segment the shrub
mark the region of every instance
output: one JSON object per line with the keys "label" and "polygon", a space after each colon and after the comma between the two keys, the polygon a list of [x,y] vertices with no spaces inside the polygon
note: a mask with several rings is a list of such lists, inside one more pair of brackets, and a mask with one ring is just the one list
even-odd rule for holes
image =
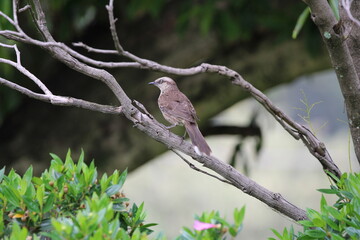
{"label": "shrub", "polygon": [[290,240],[295,239],[302,240],[323,239],[327,240],[360,239],[360,174],[355,173],[353,174],[344,173],[340,180],[333,176],[337,181],[336,185],[332,185],[329,189],[319,189],[319,191],[325,194],[335,194],[338,198],[336,202],[333,206],[329,206],[324,196],[322,196],[320,204],[320,212],[312,209],[307,209],[307,215],[310,220],[298,221],[303,227],[304,231],[295,234],[292,227],[289,231],[285,228],[282,234],[273,229],[274,234],[281,240]]}
{"label": "shrub", "polygon": [[[149,234],[153,231],[149,228],[157,224],[145,224],[144,203],[139,206],[134,203],[130,207],[129,200],[121,191],[127,175],[127,171],[120,173],[116,170],[109,177],[105,173],[98,181],[98,174],[93,161],[89,166],[84,163],[84,153],[82,152],[76,164],[72,160],[70,150],[63,162],[56,154],[50,154],[52,158],[50,168],[44,171],[40,177],[33,176],[33,170],[30,166],[22,177],[12,170],[5,176],[5,167],[0,172],[0,238],[7,240],[52,239],[56,240],[65,239],[79,239],[100,240],[104,239],[139,240],[149,239]],[[227,234],[234,237],[240,232],[245,212],[244,206],[241,210],[234,209],[234,224],[230,224],[216,212],[204,213],[196,220],[193,231],[185,227],[183,233],[177,239],[181,240],[214,239],[226,239]],[[165,236],[159,235],[154,239],[165,240]]]}
{"label": "shrub", "polygon": [[39,177],[34,177],[31,166],[21,178],[13,169],[5,177],[3,168],[0,172],[0,237],[21,240],[31,235],[34,240],[45,236],[54,239],[131,239],[140,239],[153,231],[148,228],[156,224],[144,224],[145,215],[142,204],[138,207],[135,203],[129,208],[129,200],[120,192],[126,178],[127,170],[120,174],[116,169],[111,176],[104,175],[97,181],[97,171],[93,162],[88,167],[84,162],[84,153],[81,154],[77,164],[72,161],[69,150],[64,163],[57,155],[52,154],[51,167]]}

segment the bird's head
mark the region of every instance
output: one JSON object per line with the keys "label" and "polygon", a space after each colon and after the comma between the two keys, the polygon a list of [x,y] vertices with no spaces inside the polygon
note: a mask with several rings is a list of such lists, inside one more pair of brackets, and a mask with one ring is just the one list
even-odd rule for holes
{"label": "bird's head", "polygon": [[168,77],[162,77],[155,80],[155,81],[147,83],[153,85],[159,88],[161,90],[159,91],[164,91],[168,89],[175,88],[177,88],[175,81]]}

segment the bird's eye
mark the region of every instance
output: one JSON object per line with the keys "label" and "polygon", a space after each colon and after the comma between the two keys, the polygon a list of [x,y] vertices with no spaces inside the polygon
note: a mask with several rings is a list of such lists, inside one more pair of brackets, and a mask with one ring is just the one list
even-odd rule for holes
{"label": "bird's eye", "polygon": [[161,84],[163,83],[163,79],[159,79],[158,83]]}

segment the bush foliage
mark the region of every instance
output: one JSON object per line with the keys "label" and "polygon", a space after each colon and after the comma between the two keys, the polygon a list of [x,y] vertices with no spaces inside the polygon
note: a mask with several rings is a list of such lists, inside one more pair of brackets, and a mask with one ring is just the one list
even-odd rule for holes
{"label": "bush foliage", "polygon": [[[5,176],[5,167],[0,172],[0,238],[15,240],[42,239],[113,239],[132,240],[149,239],[149,234],[153,231],[149,228],[157,224],[151,223],[146,225],[145,220],[144,204],[130,204],[128,199],[121,191],[127,175],[127,170],[121,173],[116,170],[109,176],[105,173],[100,179],[93,161],[88,166],[84,161],[84,152],[75,164],[69,151],[64,161],[54,154],[50,154],[52,158],[50,168],[44,171],[40,177],[33,176],[33,170],[31,166],[22,177],[12,170]],[[176,239],[226,239],[227,234],[234,237],[241,231],[245,208],[234,211],[234,224],[230,224],[224,219],[220,217],[218,212],[204,213],[197,219],[202,229],[192,231],[188,228],[184,228],[183,234]],[[161,240],[166,238],[160,235],[155,238]]]}
{"label": "bush foliage", "polygon": [[123,236],[140,236],[136,240],[152,231],[148,228],[155,224],[144,224],[145,215],[142,204],[138,207],[135,203],[129,208],[129,200],[120,191],[126,179],[127,170],[120,174],[116,169],[111,176],[103,175],[99,181],[93,161],[89,166],[84,163],[84,154],[82,153],[77,164],[72,161],[69,150],[64,163],[58,156],[52,154],[51,167],[39,177],[34,177],[32,167],[21,177],[12,169],[6,177],[3,168],[0,173],[0,204],[1,208],[0,217],[0,232],[2,237],[21,240],[31,235],[35,239],[42,237],[49,237],[53,239],[127,239]]}
{"label": "bush foliage", "polygon": [[305,240],[322,239],[329,240],[360,239],[360,173],[348,174],[346,173],[342,175],[341,179],[337,179],[334,175],[333,177],[336,181],[336,185],[332,185],[329,189],[319,189],[319,191],[325,194],[335,194],[338,198],[336,202],[331,206],[329,206],[324,196],[322,196],[320,204],[320,212],[312,209],[307,209],[307,216],[310,219],[298,222],[305,228],[302,232],[295,234],[293,228],[289,229],[285,228],[282,234],[273,229],[273,233],[281,240],[293,240],[291,239]]}
{"label": "bush foliage", "polygon": [[[63,239],[104,239],[143,240],[150,239],[153,223],[145,223],[144,203],[137,205],[129,201],[121,191],[127,175],[127,170],[121,173],[116,170],[109,176],[105,173],[100,179],[93,161],[88,166],[84,161],[84,152],[75,164],[69,151],[64,161],[54,154],[50,154],[52,158],[50,168],[44,171],[40,177],[33,176],[33,170],[30,166],[23,176],[18,175],[13,169],[6,176],[4,167],[0,172],[0,238],[5,240],[52,239],[58,240]],[[307,209],[308,220],[298,222],[305,228],[302,232],[295,233],[293,228],[285,228],[282,233],[272,230],[278,239],[285,240],[300,239],[298,240],[322,239],[331,240],[360,239],[360,174],[345,174],[339,179],[332,177],[338,181],[328,189],[318,189],[325,194],[335,194],[339,199],[330,207],[323,195],[320,204],[320,211]],[[193,229],[185,227],[177,240],[201,240],[234,239],[242,229],[245,212],[245,207],[234,210],[233,223],[230,223],[220,216],[219,212],[214,211],[196,216]],[[166,240],[161,234],[151,239]],[[272,240],[276,238],[268,238]]]}

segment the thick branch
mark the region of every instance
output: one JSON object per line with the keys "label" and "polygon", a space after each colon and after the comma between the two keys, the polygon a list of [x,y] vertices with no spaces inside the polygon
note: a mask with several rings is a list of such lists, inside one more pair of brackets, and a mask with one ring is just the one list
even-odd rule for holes
{"label": "thick branch", "polygon": [[144,132],[154,139],[167,145],[169,149],[177,149],[204,165],[203,166],[212,170],[229,181],[233,185],[245,193],[258,199],[272,208],[290,218],[296,221],[304,219],[307,219],[305,211],[292,204],[282,197],[279,193],[275,193],[270,191],[236,170],[231,166],[212,156],[202,155],[197,154],[192,144],[184,140],[180,137],[163,128],[159,123],[144,114],[140,114],[135,117],[139,120],[135,126],[135,127]]}
{"label": "thick branch", "polygon": [[[348,122],[352,138],[356,155],[359,162],[360,162],[360,107],[360,82],[350,50],[346,42],[347,35],[343,35],[348,32],[345,28],[349,28],[341,21],[338,23],[329,5],[327,0],[307,0],[305,1],[309,6],[312,13],[312,19],[317,26],[326,45],[328,51],[338,79],[345,102],[347,114],[349,121]],[[354,51],[358,51],[358,49],[353,49]]]}

